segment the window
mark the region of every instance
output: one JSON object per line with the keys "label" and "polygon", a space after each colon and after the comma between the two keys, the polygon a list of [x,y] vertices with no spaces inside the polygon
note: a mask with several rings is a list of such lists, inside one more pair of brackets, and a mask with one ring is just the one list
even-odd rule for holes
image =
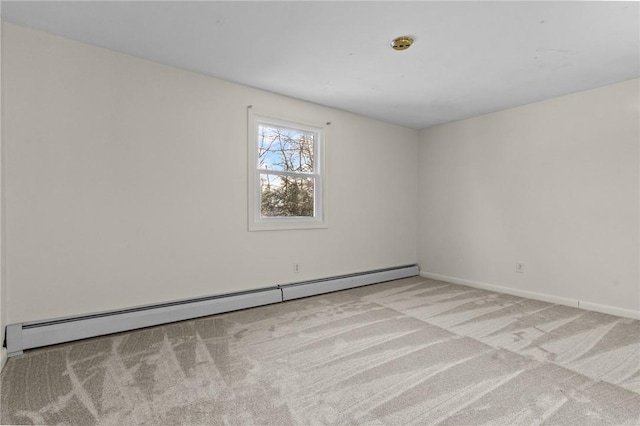
{"label": "window", "polygon": [[249,121],[249,230],[260,230],[318,228],[326,227],[323,197],[324,178],[323,171],[324,127],[316,126],[255,114],[250,107]]}

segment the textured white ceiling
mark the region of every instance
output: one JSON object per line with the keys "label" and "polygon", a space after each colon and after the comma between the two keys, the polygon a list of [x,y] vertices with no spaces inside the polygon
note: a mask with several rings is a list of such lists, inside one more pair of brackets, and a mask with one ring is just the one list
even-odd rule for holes
{"label": "textured white ceiling", "polygon": [[[640,3],[636,2],[315,2],[153,2],[22,2],[2,1],[2,19],[150,60],[414,128],[423,128],[638,77],[640,73]],[[403,52],[392,51],[389,41],[398,35],[412,35],[416,40],[412,48]]]}

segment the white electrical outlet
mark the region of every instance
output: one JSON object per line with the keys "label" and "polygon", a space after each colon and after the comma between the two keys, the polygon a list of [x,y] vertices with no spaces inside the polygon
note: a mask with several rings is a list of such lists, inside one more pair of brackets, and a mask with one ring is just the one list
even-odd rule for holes
{"label": "white electrical outlet", "polygon": [[294,263],[293,266],[293,272],[295,273],[299,273],[300,271],[300,265],[298,263]]}
{"label": "white electrical outlet", "polygon": [[519,273],[524,273],[524,264],[520,262],[517,262],[516,265],[516,272]]}

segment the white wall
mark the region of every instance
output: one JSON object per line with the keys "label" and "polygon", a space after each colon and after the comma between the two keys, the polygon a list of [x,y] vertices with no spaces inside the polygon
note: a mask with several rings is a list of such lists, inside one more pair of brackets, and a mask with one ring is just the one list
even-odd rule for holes
{"label": "white wall", "polygon": [[[3,124],[6,239],[5,293],[0,291],[0,321],[4,324],[64,316],[197,296],[222,293],[396,265],[419,262],[424,273],[639,311],[639,250],[638,79],[426,130],[420,133],[400,127],[168,67],[5,23],[2,36]],[[332,123],[328,140],[329,230],[247,232],[246,105]],[[525,263],[525,274],[515,274],[515,261]],[[293,274],[292,263],[301,263],[301,274]]]}
{"label": "white wall", "polygon": [[[512,290],[537,293],[581,301],[583,306],[636,315],[640,309],[639,278],[639,79],[617,84],[432,128],[422,131],[419,149],[419,236],[418,259],[423,272],[462,281],[505,287]],[[525,263],[525,274],[515,273],[515,262]]]}
{"label": "white wall", "polygon": [[[254,288],[416,262],[417,131],[404,128],[164,66],[6,23],[3,40],[6,168],[7,273],[8,323],[15,323]],[[279,113],[331,122],[327,154],[329,230],[247,232],[247,105]],[[301,273],[293,274],[293,262],[301,263]]]}
{"label": "white wall", "polygon": [[3,85],[2,80],[2,40],[3,24],[0,17],[0,371],[5,364],[7,357],[6,350],[2,345],[4,341],[5,332],[5,328],[7,324],[6,295],[6,282],[5,275],[6,269],[4,266],[4,212],[4,180],[3,175],[4,171],[3,162],[2,122],[3,121],[2,108],[2,89]]}

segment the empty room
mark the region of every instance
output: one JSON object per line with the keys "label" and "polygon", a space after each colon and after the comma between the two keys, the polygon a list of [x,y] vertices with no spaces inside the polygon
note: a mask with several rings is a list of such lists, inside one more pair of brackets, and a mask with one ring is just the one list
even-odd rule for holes
{"label": "empty room", "polygon": [[640,425],[640,2],[167,1],[2,1],[0,5],[0,343],[0,424],[143,425]]}

